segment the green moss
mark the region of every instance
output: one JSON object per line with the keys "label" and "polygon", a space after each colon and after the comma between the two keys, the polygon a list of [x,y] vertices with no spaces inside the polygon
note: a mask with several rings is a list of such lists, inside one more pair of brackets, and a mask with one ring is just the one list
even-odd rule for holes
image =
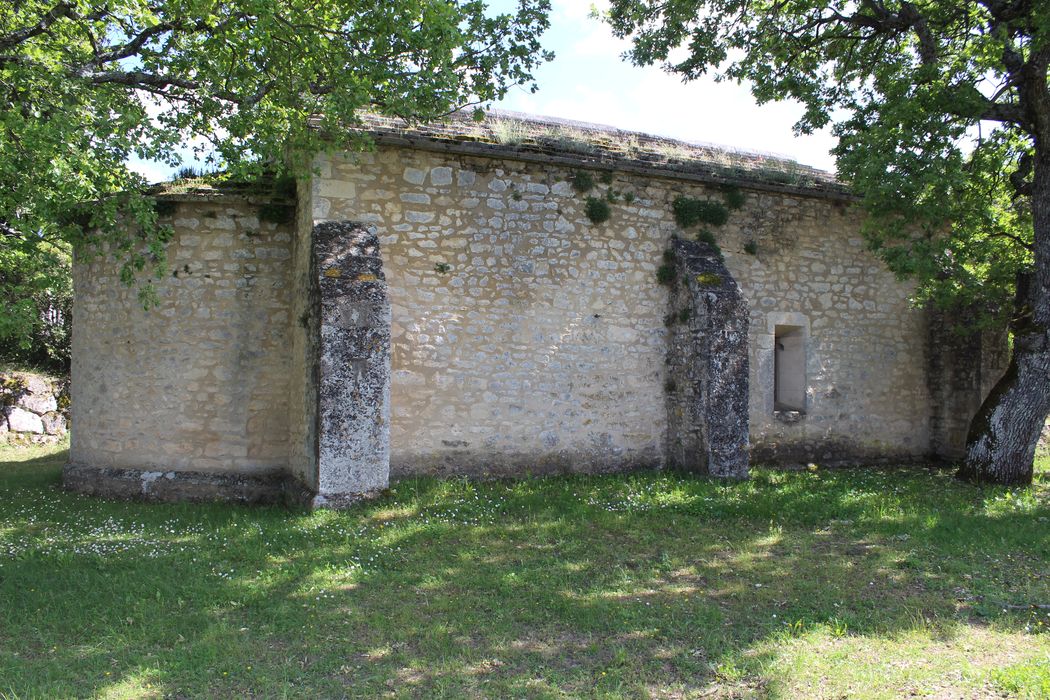
{"label": "green moss", "polygon": [[434,271],[439,274],[444,274],[448,273],[451,269],[451,265],[446,263],[436,263],[434,267]]}

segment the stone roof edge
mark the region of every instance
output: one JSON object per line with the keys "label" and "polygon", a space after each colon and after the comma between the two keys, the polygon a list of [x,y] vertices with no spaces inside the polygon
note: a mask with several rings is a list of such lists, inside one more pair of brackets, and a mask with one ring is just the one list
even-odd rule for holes
{"label": "stone roof edge", "polygon": [[156,199],[171,202],[211,202],[216,203],[233,202],[249,204],[273,204],[294,206],[298,203],[293,199],[285,197],[255,192],[240,192],[206,188],[195,188],[184,192],[157,192],[150,195]]}
{"label": "stone roof edge", "polygon": [[671,165],[653,165],[608,153],[605,158],[591,158],[581,154],[532,152],[510,145],[473,141],[460,141],[449,138],[438,138],[367,127],[362,130],[369,134],[376,144],[451,154],[522,161],[531,163],[550,164],[604,171],[621,172],[680,181],[716,185],[731,185],[754,190],[846,202],[856,202],[861,198],[843,186],[833,187],[796,186],[774,183],[755,178],[725,176],[714,172],[700,172],[684,170]]}

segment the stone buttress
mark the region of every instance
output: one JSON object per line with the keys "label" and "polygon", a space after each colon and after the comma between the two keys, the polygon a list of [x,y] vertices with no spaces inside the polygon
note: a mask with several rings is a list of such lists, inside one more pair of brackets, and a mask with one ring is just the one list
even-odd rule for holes
{"label": "stone buttress", "polygon": [[736,282],[726,268],[718,251],[708,244],[672,238],[669,257],[676,276],[670,283],[670,301],[667,322],[670,332],[668,347],[666,384],[668,419],[667,461],[670,467],[722,477],[747,478],[749,462],[749,366],[748,343],[749,309]]}
{"label": "stone buttress", "polygon": [[314,226],[312,240],[316,283],[320,291],[317,393],[317,485],[313,506],[337,507],[382,490],[388,486],[390,454],[390,334],[391,312],[377,237],[359,225],[347,222],[325,222]]}

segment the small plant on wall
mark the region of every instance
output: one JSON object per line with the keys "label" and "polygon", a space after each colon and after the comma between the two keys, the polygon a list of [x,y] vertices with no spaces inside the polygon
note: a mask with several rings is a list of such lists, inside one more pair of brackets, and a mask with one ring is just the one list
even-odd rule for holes
{"label": "small plant on wall", "polygon": [[728,221],[731,211],[741,209],[747,200],[744,194],[737,186],[727,185],[721,188],[722,202],[681,195],[673,200],[672,207],[676,222],[684,230],[701,224],[696,240],[708,243],[718,249],[714,235],[708,227],[720,227]]}
{"label": "small plant on wall", "polygon": [[611,216],[611,210],[607,201],[596,197],[588,197],[585,206],[585,213],[588,219],[594,224],[600,224],[608,220]]}
{"label": "small plant on wall", "polygon": [[675,256],[673,250],[666,250],[663,254],[663,264],[657,270],[656,275],[658,283],[665,286],[669,286],[674,283],[676,277],[675,264]]}
{"label": "small plant on wall", "polygon": [[594,188],[595,184],[593,177],[589,172],[580,170],[574,174],[570,184],[575,191],[582,194],[588,192]]}
{"label": "small plant on wall", "polygon": [[[632,203],[636,197],[631,193],[625,193],[612,187],[615,177],[613,172],[604,172],[599,176],[599,180],[605,187],[604,195],[600,193],[586,197],[584,207],[584,213],[592,224],[598,225],[610,220],[612,213],[610,205],[622,201],[628,204]],[[592,191],[596,188],[595,178],[590,172],[581,170],[576,172],[570,179],[571,186],[578,194],[582,195]]]}
{"label": "small plant on wall", "polygon": [[718,202],[698,199],[679,195],[674,201],[672,206],[675,219],[679,226],[684,229],[689,228],[701,223],[719,227],[728,221],[729,211],[724,205]]}

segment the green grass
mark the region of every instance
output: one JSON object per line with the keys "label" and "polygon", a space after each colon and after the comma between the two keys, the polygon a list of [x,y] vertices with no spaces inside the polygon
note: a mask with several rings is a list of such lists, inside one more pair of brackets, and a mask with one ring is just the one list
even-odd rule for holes
{"label": "green grass", "polygon": [[0,453],[0,697],[658,697],[1047,697],[1050,672],[1050,611],[1011,606],[1050,603],[1050,475],[1043,459],[1035,488],[982,489],[959,483],[946,474],[922,470],[758,471],[750,482],[729,484],[668,474],[528,479],[511,483],[415,480],[398,483],[386,497],[345,512],[108,502],[64,493],[57,487],[64,454],[58,447]]}

